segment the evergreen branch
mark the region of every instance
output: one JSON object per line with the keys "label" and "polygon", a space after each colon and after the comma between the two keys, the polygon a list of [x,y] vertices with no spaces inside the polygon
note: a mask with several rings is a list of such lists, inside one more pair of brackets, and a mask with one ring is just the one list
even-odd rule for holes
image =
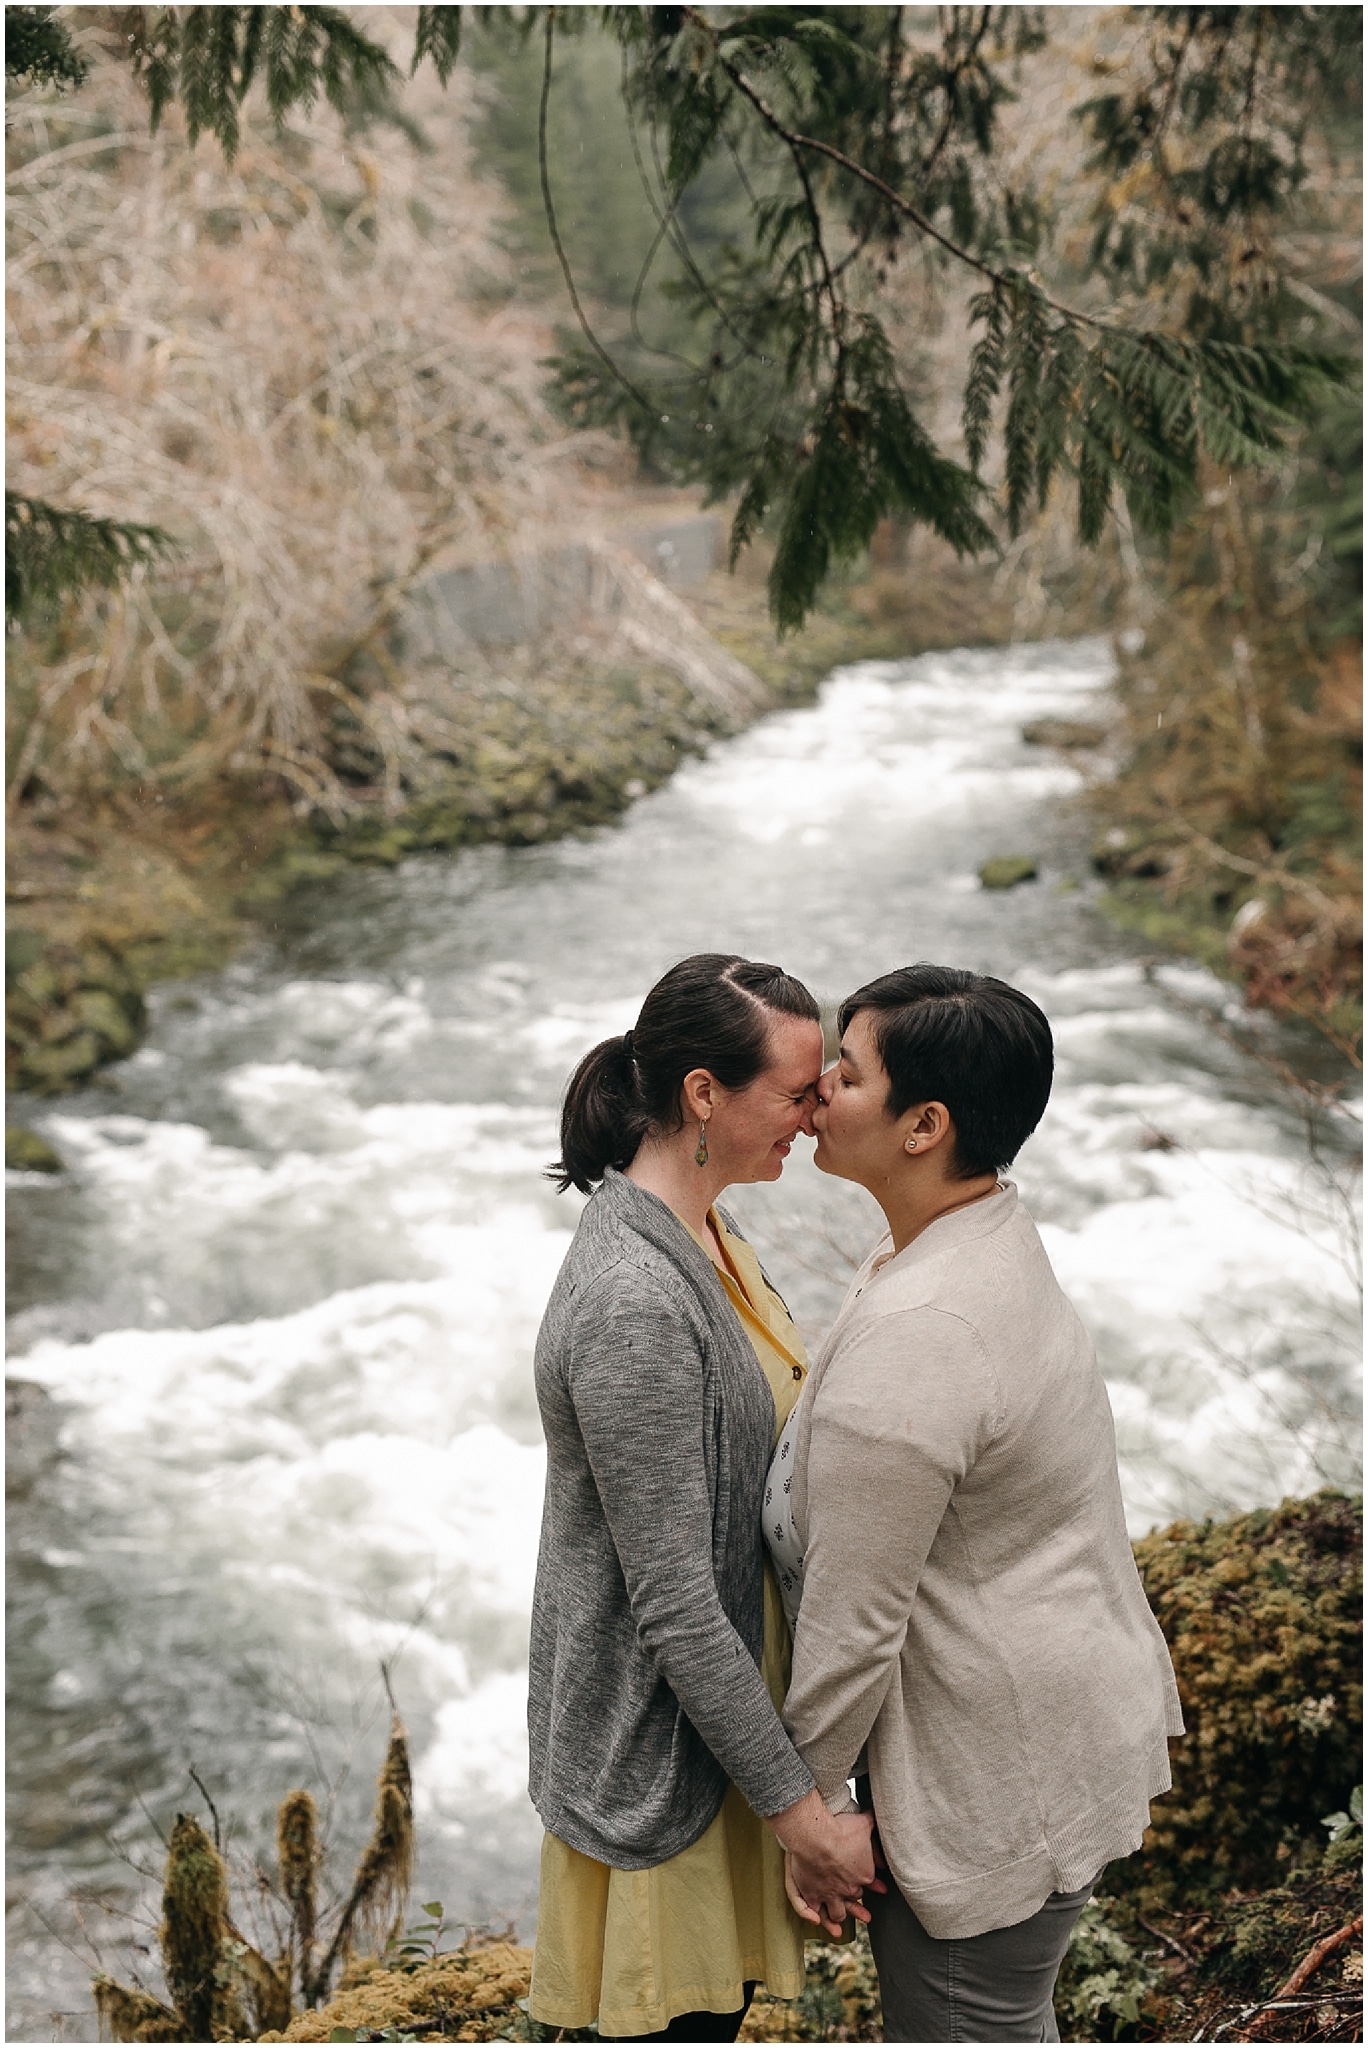
{"label": "evergreen branch", "polygon": [[669,199],[668,209],[663,212],[651,187],[641,155],[626,82],[627,49],[624,44],[622,100],[635,164],[649,203],[661,229],[650,247],[633,295],[631,316],[633,333],[640,340],[638,320],[639,302],[648,269],[662,237],[666,236],[696,288],[746,354],[761,360],[761,352],[742,334],[695,261],[677,214],[680,200],[714,134],[722,130],[720,122],[702,142],[685,175],[675,181],[674,195],[670,198],[670,182],[660,161],[656,138],[656,113],[653,93],[648,96],[647,115],[653,161],[662,191]]}
{"label": "evergreen branch", "polygon": [[941,81],[946,103],[941,128],[921,167],[923,181],[929,179],[947,143],[954,126],[959,82],[963,73],[973,67],[990,21],[992,9],[986,5],[981,10],[978,25],[972,36],[967,52],[955,62],[947,76]]}
{"label": "evergreen branch", "polygon": [[77,53],[65,25],[53,19],[53,6],[10,6],[5,8],[5,76],[29,84],[49,85],[61,90],[78,87],[85,82],[89,68],[87,61]]}
{"label": "evergreen branch", "polygon": [[984,294],[971,303],[971,325],[983,320],[985,331],[971,352],[963,404],[963,420],[966,448],[972,470],[978,474],[986,451],[993,404],[1000,388],[1007,319],[1007,297],[999,286],[990,293]]}
{"label": "evergreen branch", "polygon": [[11,626],[18,625],[44,604],[54,604],[87,586],[114,588],[138,563],[147,563],[176,547],[173,537],[158,527],[97,518],[78,510],[66,509],[6,491],[6,619]]}
{"label": "evergreen branch", "polygon": [[436,5],[420,5],[410,77],[416,73],[424,57],[431,56],[440,82],[443,86],[447,84],[460,52],[462,25],[462,9],[458,6]]}
{"label": "evergreen branch", "polygon": [[[809,150],[824,156],[876,192],[946,252],[994,284],[1006,285],[1017,273],[1001,272],[941,232],[922,212],[875,173],[827,141],[791,130],[755,89],[737,65],[720,52],[724,31],[716,29],[693,7],[685,7],[682,12],[708,32],[718,53],[718,63],[741,95],[753,106],[764,124],[792,151]],[[1108,324],[1069,308],[1042,294],[1051,309],[1070,319],[1105,330]]]}
{"label": "evergreen branch", "polygon": [[774,135],[792,152],[804,150],[820,154],[876,193],[941,249],[992,283],[1004,287],[1025,282],[1037,294],[1042,304],[1065,320],[1106,335],[1123,336],[1127,330],[1059,301],[1015,270],[999,270],[936,227],[936,223],[876,173],[828,141],[790,128],[754,87],[737,64],[721,51],[724,38],[735,34],[735,27],[718,29],[693,7],[684,7],[681,13],[710,37],[720,67]]}
{"label": "evergreen branch", "polygon": [[226,5],[146,10],[131,51],[133,69],[143,75],[150,102],[150,125],[155,134],[166,108],[179,98],[186,114],[187,136],[192,148],[202,132],[213,133],[229,163],[235,159],[240,139],[238,113],[264,59],[268,107],[278,126],[292,107],[312,105],[321,87],[327,100],[343,114],[383,106],[400,74],[385,50],[359,31],[344,9],[325,5],[256,7]]}

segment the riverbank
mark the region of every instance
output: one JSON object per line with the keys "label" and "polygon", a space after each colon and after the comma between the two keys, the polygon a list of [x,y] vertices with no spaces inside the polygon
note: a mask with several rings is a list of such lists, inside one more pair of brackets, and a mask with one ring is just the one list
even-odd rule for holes
{"label": "riverbank", "polygon": [[[502,647],[433,679],[404,704],[404,754],[396,771],[362,697],[332,707],[328,765],[351,801],[342,812],[302,806],[279,779],[222,774],[185,791],[127,783],[21,803],[11,822],[7,912],[7,1082],[15,1092],[45,1098],[88,1084],[140,1042],[150,988],[221,965],[272,917],[292,889],[360,865],[392,866],[411,852],[492,843],[532,845],[608,823],[687,760],[745,721],[666,667],[635,659],[589,618],[532,642]],[[811,701],[822,678],[839,663],[1005,640],[1012,628],[1011,604],[987,572],[930,543],[920,574],[903,559],[875,559],[861,576],[833,585],[802,637],[780,643],[767,618],[763,560],[748,558],[733,578],[720,570],[687,596],[703,642],[756,674],[755,711]]]}
{"label": "riverbank", "polygon": [[1353,1065],[1359,1063],[1362,1031],[1362,651],[1348,578],[1313,580],[1306,567],[1320,546],[1280,503],[1272,485],[1247,480],[1215,483],[1155,574],[1142,629],[1121,635],[1111,762],[1093,783],[1097,868],[1110,885],[1101,907],[1116,923],[1160,947],[1184,953],[1243,985],[1249,1004],[1304,1021]]}
{"label": "riverbank", "polygon": [[[645,660],[601,619],[571,619],[536,641],[477,651],[453,667],[427,662],[411,681],[376,663],[328,704],[325,765],[337,800],[307,804],[280,778],[225,771],[184,788],[116,779],[19,803],[11,821],[7,919],[7,1086],[21,1095],[51,1097],[88,1084],[140,1043],[150,988],[220,965],[273,919],[292,890],[358,865],[392,866],[412,852],[489,843],[532,845],[607,824],[689,758],[765,710],[808,702],[834,666],[957,646],[1008,644],[1014,635],[1120,626],[1136,608],[1110,564],[1068,558],[1048,586],[990,565],[960,562],[935,539],[883,530],[870,560],[831,587],[802,635],[779,642],[768,619],[763,548],[667,602],[677,607],[694,664],[740,662],[755,687],[732,696],[698,689],[685,663]],[[1304,1019],[1348,1061],[1356,1061],[1361,1030],[1359,642],[1345,639],[1319,652],[1286,618],[1242,615],[1241,586],[1209,596],[1186,562],[1174,588],[1190,598],[1122,631],[1112,719],[1092,729],[1048,722],[1028,736],[1084,765],[1095,824],[1093,868],[1108,883],[1099,910],[1164,954],[1186,955],[1243,986],[1250,1001]],[[10,1164],[44,1165],[29,1134],[15,1133]]]}

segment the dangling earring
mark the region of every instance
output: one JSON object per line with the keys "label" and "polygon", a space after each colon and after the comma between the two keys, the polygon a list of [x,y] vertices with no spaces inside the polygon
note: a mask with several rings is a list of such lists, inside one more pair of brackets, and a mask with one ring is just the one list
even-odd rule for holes
{"label": "dangling earring", "polygon": [[707,1165],[709,1156],[707,1141],[707,1126],[706,1119],[701,1119],[699,1141],[694,1155],[696,1165],[701,1168]]}

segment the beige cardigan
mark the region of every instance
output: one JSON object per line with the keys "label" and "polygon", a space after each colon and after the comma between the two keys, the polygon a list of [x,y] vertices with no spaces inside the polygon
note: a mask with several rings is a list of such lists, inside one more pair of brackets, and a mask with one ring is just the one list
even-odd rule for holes
{"label": "beige cardigan", "polygon": [[892,1874],[931,1937],[962,1938],[1029,1918],[1052,1891],[1073,1891],[1140,1844],[1151,1800],[1171,1785],[1166,1737],[1184,1730],[1167,1646],[1145,1599],[1125,1530],[1110,1406],[1089,1338],[1054,1277],[1035,1227],[1008,1183],[993,1195],[937,1220],[895,1258],[887,1237],[861,1268],[795,1411],[792,1513],[803,1552],[803,1587],[785,1721],[822,1794],[836,1809],[864,1748],[881,1839]]}

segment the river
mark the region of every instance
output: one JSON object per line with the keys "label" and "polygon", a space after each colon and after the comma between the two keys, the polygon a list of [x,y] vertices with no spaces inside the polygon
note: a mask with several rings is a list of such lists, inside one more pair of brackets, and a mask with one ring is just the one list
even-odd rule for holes
{"label": "river", "polygon": [[[525,1644],[544,1465],[529,1369],[537,1320],[578,1211],[544,1181],[566,1072],[589,1044],[632,1023],[641,994],[674,958],[707,948],[778,960],[830,1004],[881,969],[923,957],[1003,974],[1043,1004],[1058,1034],[1056,1094],[1015,1173],[1059,1274],[1096,1338],[1116,1412],[1126,1498],[1136,1533],[1181,1513],[1224,1512],[1355,1475],[1347,1119],[1309,1143],[1299,1098],[1222,1029],[1235,995],[1191,967],[1151,967],[1093,909],[1076,769],[1021,740],[1028,719],[1087,716],[1110,671],[1104,643],[1079,642],[941,654],[838,671],[813,707],[771,716],[636,804],[618,827],[545,847],[418,858],[299,893],[270,934],[225,973],[158,992],[148,1044],[101,1088],[34,1117],[70,1165],[61,1182],[11,1175],[11,1374],[33,1384],[28,1485],[11,1514],[11,2038],[95,2038],[84,1963],[96,1943],[120,1973],[149,1959],[120,1947],[161,1827],[180,1806],[206,1811],[187,1774],[194,1763],[243,1853],[270,1848],[274,1803],[296,1782],[327,1794],[340,1856],[361,1840],[384,1738],[383,1659],[412,1733],[421,1860],[418,1899],[442,1898],[452,1919],[533,1926],[538,1829],[525,1792]],[[819,1176],[801,1139],[780,1183],[734,1198],[810,1339],[828,1322],[876,1218],[866,1196]],[[1040,879],[1006,893],[979,888],[978,863],[1015,851],[1037,856]]]}

